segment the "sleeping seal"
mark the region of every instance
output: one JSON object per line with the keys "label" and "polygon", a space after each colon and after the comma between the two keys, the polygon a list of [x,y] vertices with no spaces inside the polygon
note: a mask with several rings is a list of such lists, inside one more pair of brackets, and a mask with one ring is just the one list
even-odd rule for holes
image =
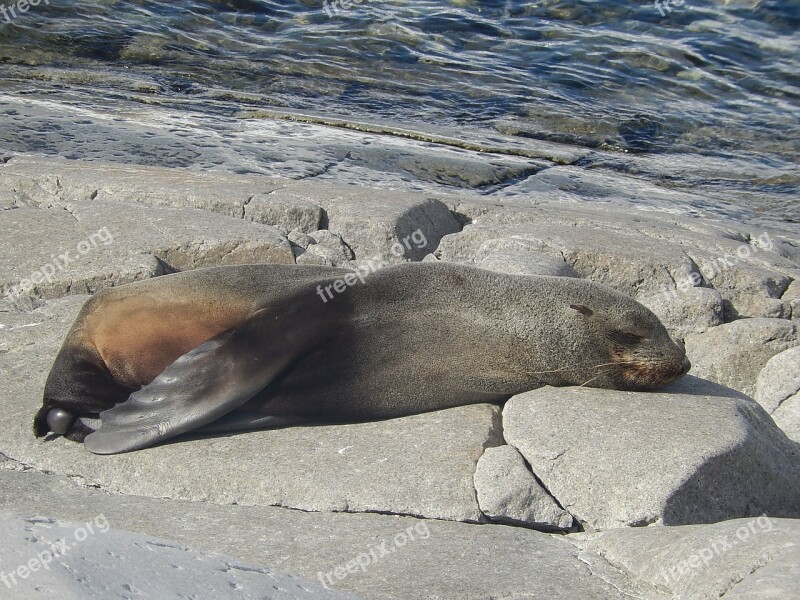
{"label": "sleeping seal", "polygon": [[474,403],[500,403],[518,393],[546,385],[652,390],[677,379],[690,369],[687,357],[651,312],[627,296],[583,279],[507,275],[461,265],[435,262],[405,264],[386,268],[355,284],[355,274],[333,267],[270,265],[229,266],[181,272],[102,291],[86,302],[57,356],[46,384],[43,403],[33,422],[37,438],[52,432],[83,443],[92,453],[111,454],[143,448],[193,430],[229,431],[310,423],[337,423],[384,419]]}

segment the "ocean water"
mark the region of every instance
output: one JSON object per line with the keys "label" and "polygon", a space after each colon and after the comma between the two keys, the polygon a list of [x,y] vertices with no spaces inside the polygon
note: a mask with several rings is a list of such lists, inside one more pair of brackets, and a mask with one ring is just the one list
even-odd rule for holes
{"label": "ocean water", "polygon": [[[376,179],[382,162],[353,155],[354,146],[380,146],[386,159],[386,181],[465,188],[496,195],[518,184],[536,168],[524,169],[525,161],[541,158],[607,172],[633,173],[665,187],[693,191],[739,204],[784,221],[800,222],[800,3],[796,0],[521,1],[517,0],[305,0],[290,2],[255,0],[149,2],[130,0],[43,0],[22,14],[11,0],[0,0],[5,7],[0,16],[0,151],[53,153],[70,157],[278,174],[291,177],[324,176]],[[459,159],[501,155],[511,166],[492,180],[424,176],[425,170],[404,168],[388,138],[400,137],[456,152]]]}

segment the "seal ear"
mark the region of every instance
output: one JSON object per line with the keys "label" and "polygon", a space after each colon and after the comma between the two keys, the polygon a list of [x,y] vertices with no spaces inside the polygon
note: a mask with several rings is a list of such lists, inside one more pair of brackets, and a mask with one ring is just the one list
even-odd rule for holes
{"label": "seal ear", "polygon": [[584,305],[574,304],[570,304],[570,308],[575,310],[588,318],[594,314],[591,309]]}
{"label": "seal ear", "polygon": [[[95,454],[114,454],[143,448],[209,424],[246,403],[295,360],[325,337],[324,316],[318,308],[314,313],[302,302],[287,302],[284,306],[256,311],[240,325],[219,334],[177,359],[150,383],[129,396],[127,400],[100,414],[101,427],[84,438],[84,447]],[[311,314],[321,315],[319,319],[311,318]],[[307,314],[296,314],[305,308]]]}

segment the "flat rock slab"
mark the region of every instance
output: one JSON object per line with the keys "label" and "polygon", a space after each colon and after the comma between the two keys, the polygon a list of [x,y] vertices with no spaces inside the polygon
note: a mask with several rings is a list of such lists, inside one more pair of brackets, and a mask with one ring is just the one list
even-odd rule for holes
{"label": "flat rock slab", "polygon": [[682,292],[693,287],[708,287],[717,290],[725,301],[727,321],[736,316],[789,318],[792,311],[790,298],[782,298],[793,281],[800,277],[800,255],[797,251],[798,240],[787,234],[755,228],[728,221],[714,221],[687,216],[612,207],[601,208],[548,201],[533,203],[530,198],[525,197],[500,204],[466,198],[448,202],[451,210],[473,221],[461,231],[443,238],[435,253],[440,260],[481,265],[489,247],[502,245],[513,250],[518,264],[530,263],[536,256],[560,259],[581,276],[607,285],[634,297],[662,294],[664,302],[696,302],[697,322],[707,323],[708,302],[701,298],[683,297]]}
{"label": "flat rock slab", "polygon": [[[689,190],[695,195],[702,195],[719,206],[726,206],[731,199],[751,213],[753,207],[759,212],[768,210],[772,217],[762,220],[766,222],[782,219],[785,226],[799,232],[796,222],[796,207],[780,190],[768,191],[764,187],[784,176],[785,172],[781,168],[740,158],[716,156],[705,156],[695,153],[636,153],[624,154],[617,152],[594,151],[583,164],[592,172],[607,173],[612,176],[619,174],[636,177],[649,182],[669,182],[670,187]],[[746,181],[753,187],[751,192],[740,191],[735,199],[732,195],[730,181]],[[676,186],[675,181],[683,182]]]}
{"label": "flat rock slab", "polygon": [[[395,184],[431,187],[472,185],[491,188],[517,179],[552,163],[535,158],[545,158],[562,163],[574,162],[591,152],[577,146],[469,130],[462,140],[445,133],[437,134],[429,123],[423,131],[410,130],[404,125],[358,123],[270,110],[244,111],[231,116],[216,115],[214,119],[192,118],[186,111],[142,102],[142,95],[160,87],[159,83],[134,78],[124,84],[116,77],[116,83],[133,94],[129,99],[116,98],[114,107],[106,104],[96,109],[52,102],[53,94],[66,87],[98,80],[96,71],[38,68],[37,86],[52,86],[35,99],[26,88],[24,98],[8,94],[0,95],[0,108],[16,117],[15,127],[0,129],[0,147],[24,153],[48,153],[127,165],[182,167],[213,172],[258,173],[295,179],[324,177],[361,184],[366,181],[378,186]],[[207,90],[198,95],[214,103],[231,99],[227,92]],[[137,49],[153,60],[152,37]],[[123,57],[136,53],[137,39],[128,42]],[[252,95],[245,100],[263,106],[266,96]],[[241,99],[248,94],[233,93]]]}
{"label": "flat rock slab", "polygon": [[50,298],[89,292],[158,275],[170,270],[183,270],[207,266],[269,262],[290,264],[295,262],[291,244],[277,229],[191,208],[156,208],[135,204],[85,200],[62,205],[38,208],[27,207],[0,211],[0,292],[14,297],[27,296]]}
{"label": "flat rock slab", "polygon": [[560,505],[588,528],[607,529],[628,525],[705,523],[760,514],[765,511],[774,516],[800,516],[800,446],[790,441],[756,402],[730,391],[727,397],[722,389],[689,376],[658,393],[639,393],[583,388],[542,388],[510,398],[503,411],[504,436],[527,460],[535,474]]}
{"label": "flat rock slab", "polygon": [[52,157],[30,156],[13,156],[0,170],[0,188],[12,190],[19,203],[40,205],[55,201],[69,201],[94,199],[115,202],[138,203],[159,207],[187,207],[201,209],[239,218],[243,217],[245,204],[256,194],[266,194],[285,185],[287,180],[254,175],[239,175],[216,171],[192,171],[184,169],[137,165],[70,160]]}
{"label": "flat rock slab", "polygon": [[[270,507],[237,506],[115,495],[81,487],[67,478],[0,468],[0,508],[29,514],[46,515],[83,523],[103,514],[112,527],[170,539],[202,551],[234,556],[241,561],[296,576],[371,600],[402,600],[516,598],[523,600],[549,600],[567,597],[574,600],[665,598],[649,585],[643,587],[596,555],[579,549],[564,538],[526,529],[495,525],[476,525],[373,514],[313,513]],[[366,567],[353,567],[359,559]]]}
{"label": "flat rock slab", "polygon": [[302,427],[184,440],[132,453],[105,457],[90,454],[83,446],[60,438],[49,441],[36,440],[31,433],[31,420],[40,403],[45,379],[62,340],[84,299],[75,296],[56,300],[30,313],[0,312],[0,367],[5,379],[0,396],[0,405],[8,418],[9,428],[0,443],[0,452],[36,469],[75,476],[89,484],[122,493],[227,503],[286,506],[306,510],[386,512],[455,520],[483,520],[475,495],[473,476],[477,462],[486,447],[503,444],[498,406],[475,405],[380,422],[337,426]]}
{"label": "flat rock slab", "polygon": [[558,166],[542,171],[517,184],[504,188],[503,195],[541,196],[562,202],[602,204],[615,207],[628,206],[700,216],[725,217],[745,221],[752,216],[752,212],[725,201],[685,191],[658,186],[653,183],[658,178],[638,177],[625,174],[574,166]]}
{"label": "flat rock slab", "polygon": [[363,148],[350,148],[347,157],[348,163],[378,171],[384,171],[410,175],[415,179],[451,186],[469,188],[488,188],[529,176],[553,164],[542,161],[536,161],[505,155],[481,154],[477,155],[454,149],[444,147],[428,148],[412,148],[407,145],[403,149],[367,147]]}
{"label": "flat rock slab", "polygon": [[784,351],[798,345],[800,329],[796,321],[770,318],[753,318],[740,320],[714,327],[702,334],[690,335],[685,338],[686,352],[692,363],[692,374],[718,383],[737,390],[751,397],[755,396],[759,374],[771,358]]}
{"label": "flat rock slab", "polygon": [[0,530],[4,542],[0,550],[0,594],[4,598],[25,600],[51,598],[60,600],[152,598],[186,598],[199,597],[238,600],[268,597],[275,600],[345,600],[353,597],[286,574],[274,573],[262,567],[245,564],[230,557],[201,553],[167,540],[111,528],[105,515],[99,514],[83,523],[62,522],[52,518],[24,516],[0,513]]}
{"label": "flat rock slab", "polygon": [[720,597],[752,600],[797,598],[800,587],[800,520],[761,516],[712,524],[677,527],[648,527],[569,536],[587,550],[600,553],[612,564],[632,574],[641,581],[669,591],[673,598],[696,600]]}
{"label": "flat rock slab", "polygon": [[[420,260],[435,249],[442,236],[461,230],[461,225],[436,195],[372,189],[353,185],[341,185],[320,181],[300,181],[216,172],[208,173],[187,170],[74,161],[41,157],[15,156],[0,168],[0,203],[11,202],[12,206],[44,207],[95,201],[95,208],[102,206],[97,202],[116,203],[120,205],[142,204],[154,207],[193,208],[280,228],[282,232],[299,231],[306,233],[325,228],[341,236],[359,259],[373,259],[401,262],[405,260]],[[245,228],[245,224],[233,225],[232,231]],[[252,228],[255,238],[259,229]],[[150,209],[147,214],[160,214]]]}

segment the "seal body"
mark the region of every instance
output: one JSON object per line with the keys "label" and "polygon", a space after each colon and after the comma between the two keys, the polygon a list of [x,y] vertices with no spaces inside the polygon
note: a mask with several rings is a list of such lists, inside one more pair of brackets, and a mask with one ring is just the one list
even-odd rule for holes
{"label": "seal body", "polygon": [[332,423],[383,419],[479,402],[501,403],[511,396],[544,385],[576,385],[635,390],[653,390],[683,375],[690,367],[684,353],[653,314],[631,298],[583,279],[505,275],[453,263],[410,263],[386,268],[358,281],[348,270],[325,267],[274,265],[227,266],[172,274],[100,292],[85,304],[56,359],[45,388],[43,405],[34,420],[34,434],[61,433],[100,454],[138,449],[197,429],[231,430],[308,423]]}

